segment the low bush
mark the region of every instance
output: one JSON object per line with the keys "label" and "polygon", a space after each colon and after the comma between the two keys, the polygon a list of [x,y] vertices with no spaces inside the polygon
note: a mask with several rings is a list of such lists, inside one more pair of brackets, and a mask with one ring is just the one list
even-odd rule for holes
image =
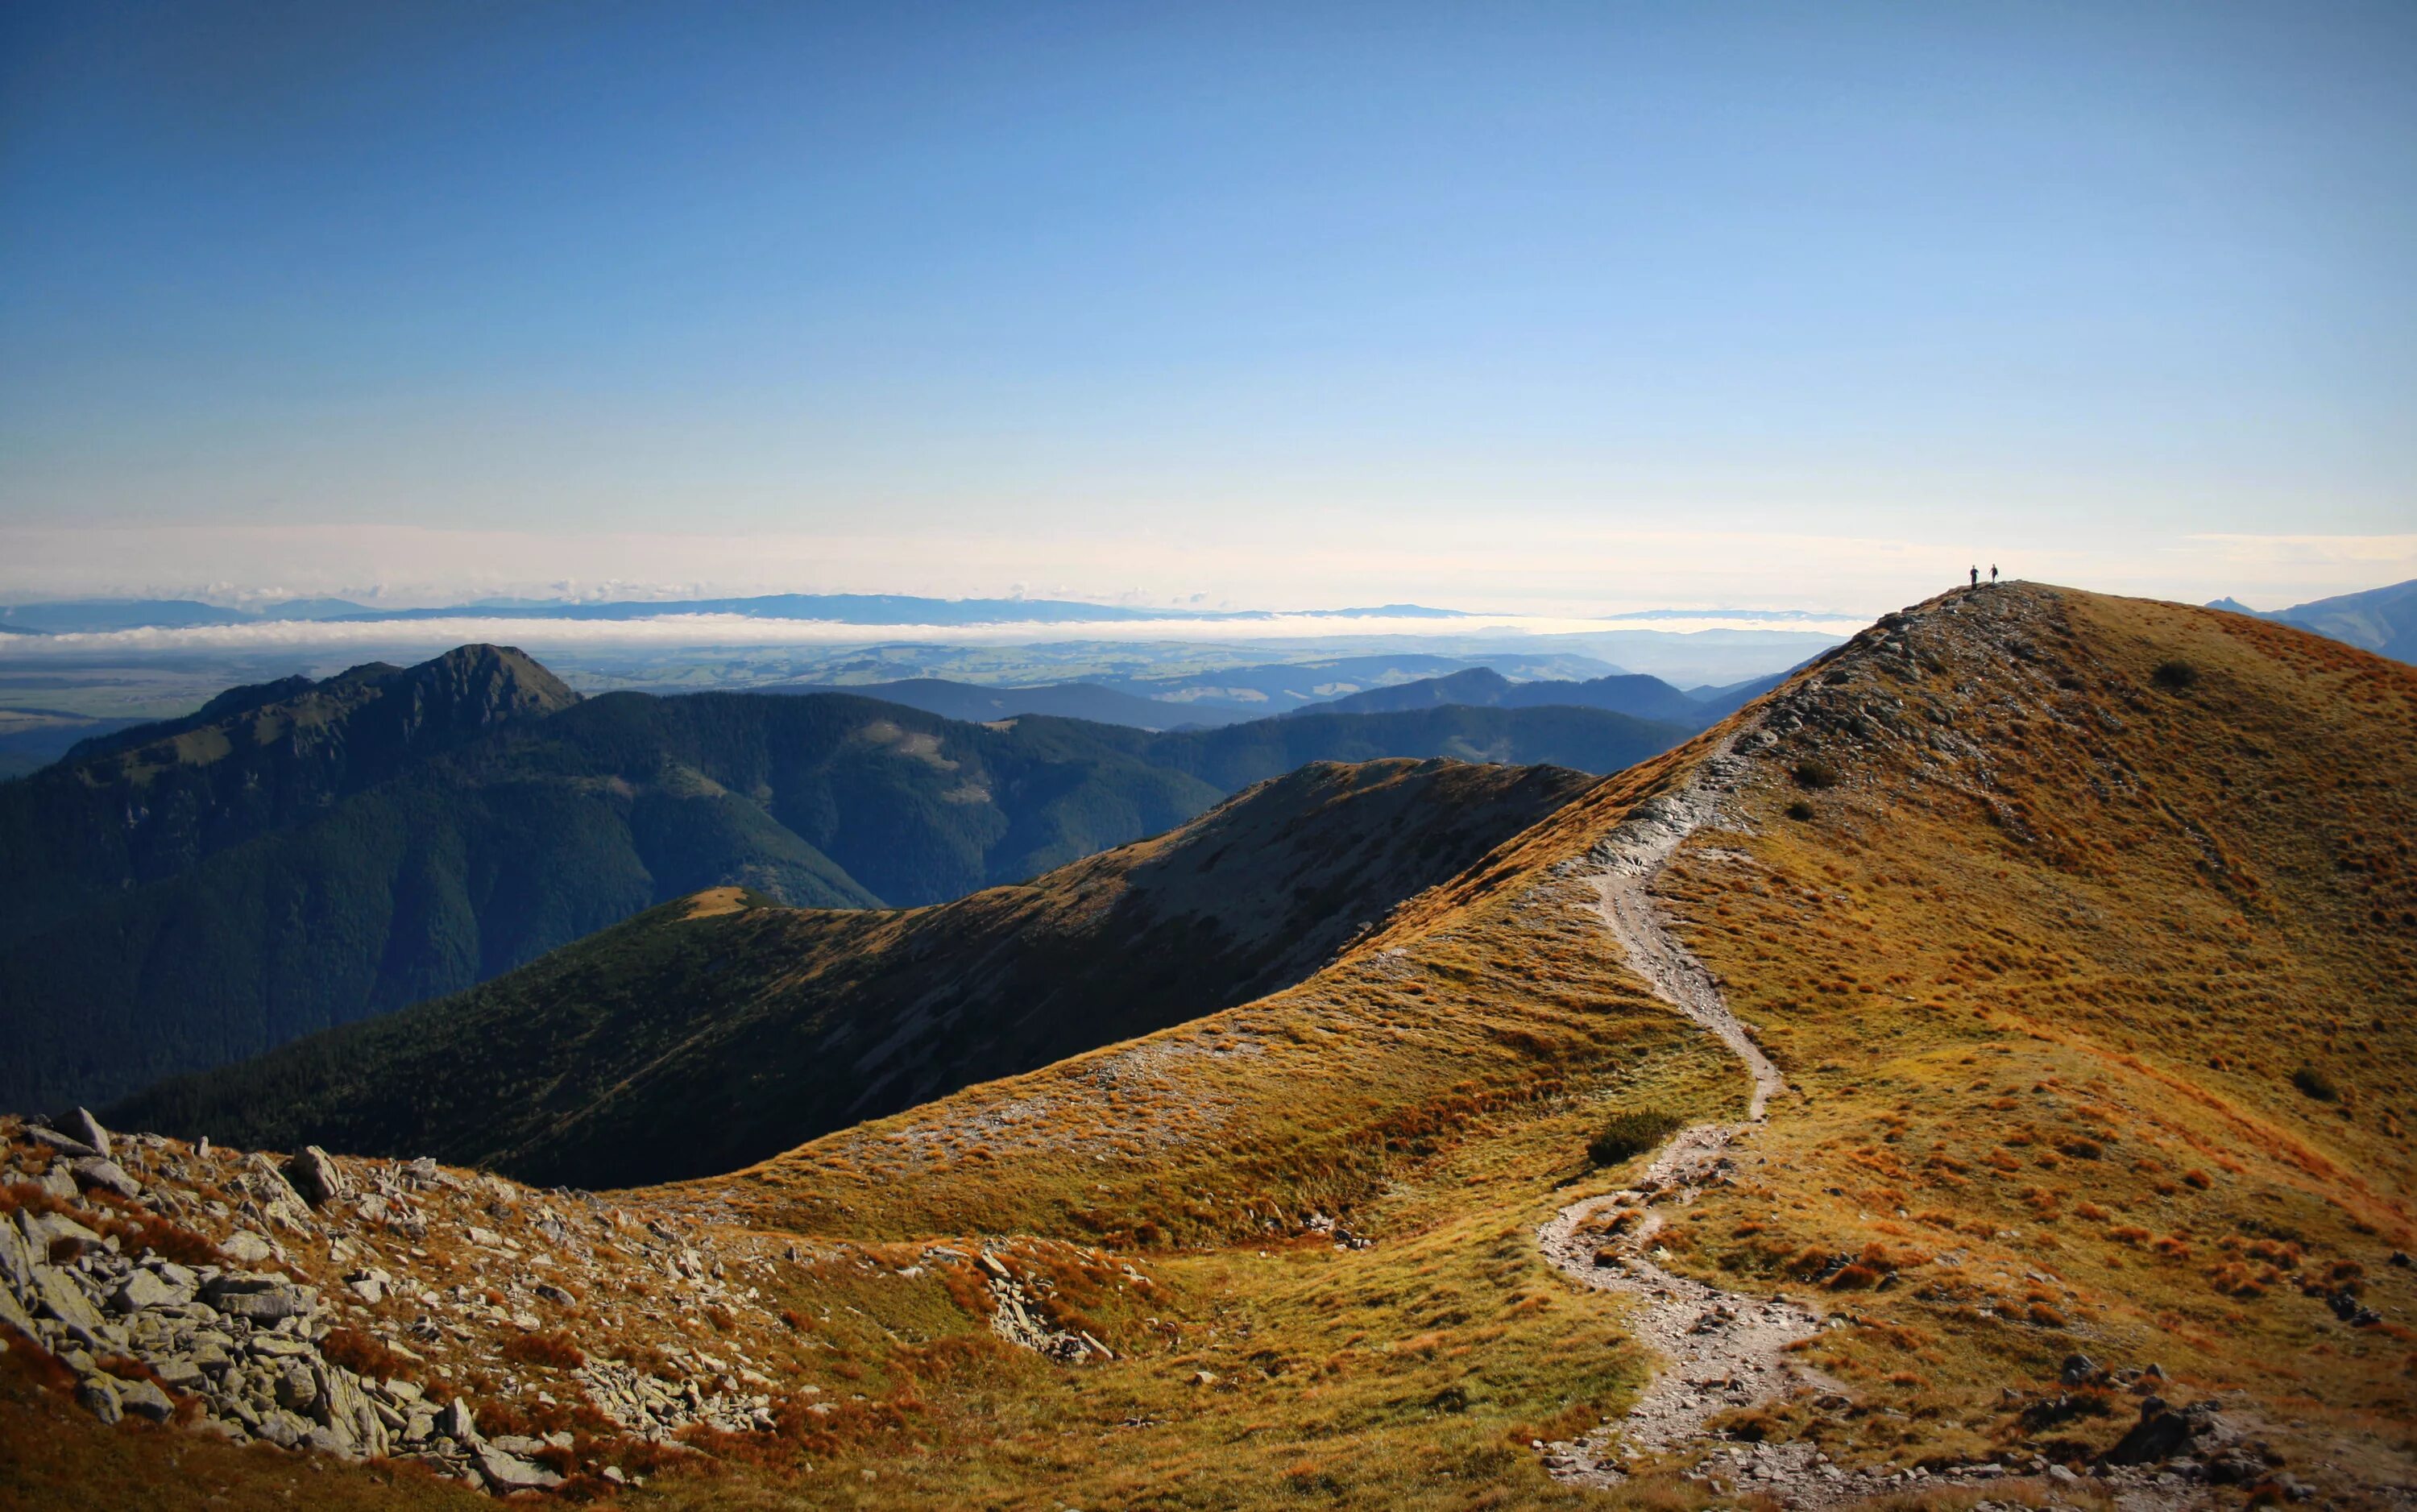
{"label": "low bush", "polygon": [[2328,1102],[2337,1101],[2339,1095],[2338,1088],[2324,1072],[2311,1066],[2303,1066],[2292,1073],[2292,1083],[2304,1095],[2314,1099]]}
{"label": "low bush", "polygon": [[1634,1110],[1615,1114],[1587,1146],[1589,1158],[1596,1167],[1617,1164],[1652,1149],[1683,1126],[1680,1118],[1664,1110]]}
{"label": "low bush", "polygon": [[2161,662],[2152,670],[2151,680],[2157,687],[2171,691],[2178,691],[2193,686],[2198,679],[2198,673],[2195,666],[2181,659],[2172,658]]}
{"label": "low bush", "polygon": [[1827,763],[1817,760],[1808,760],[1796,764],[1792,774],[1797,783],[1805,789],[1817,791],[1835,787],[1839,779],[1837,771]]}
{"label": "low bush", "polygon": [[507,1340],[502,1349],[504,1358],[516,1363],[534,1364],[567,1369],[574,1369],[585,1365],[585,1355],[567,1335],[555,1332],[519,1335]]}

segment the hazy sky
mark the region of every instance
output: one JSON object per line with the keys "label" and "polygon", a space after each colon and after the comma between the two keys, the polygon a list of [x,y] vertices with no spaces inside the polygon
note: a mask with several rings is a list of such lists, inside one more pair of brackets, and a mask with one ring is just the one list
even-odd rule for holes
{"label": "hazy sky", "polygon": [[1971,560],[2087,585],[2274,604],[2417,575],[2417,5],[1210,6],[25,4],[0,7],[0,591],[613,592],[819,589],[1115,597],[1260,608],[1407,600],[1545,613],[1714,602],[1871,612],[1926,593]]}

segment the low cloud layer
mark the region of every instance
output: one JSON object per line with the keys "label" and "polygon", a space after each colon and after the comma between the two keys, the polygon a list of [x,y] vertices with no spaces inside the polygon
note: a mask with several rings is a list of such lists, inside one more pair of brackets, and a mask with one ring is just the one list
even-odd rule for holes
{"label": "low cloud layer", "polygon": [[729,614],[676,614],[614,621],[557,620],[468,615],[399,622],[280,621],[177,628],[160,627],[9,638],[0,642],[0,656],[84,658],[143,654],[449,646],[473,643],[511,643],[541,656],[550,650],[624,647],[655,650],[935,643],[953,644],[1029,644],[1096,641],[1244,643],[1495,633],[1550,635],[1639,630],[1678,633],[1715,630],[1776,630],[1847,635],[1862,627],[1858,620],[1719,616],[1587,618],[1481,614],[1451,619],[1298,613],[1239,621],[1193,618],[938,625],[867,625],[835,621],[770,619]]}

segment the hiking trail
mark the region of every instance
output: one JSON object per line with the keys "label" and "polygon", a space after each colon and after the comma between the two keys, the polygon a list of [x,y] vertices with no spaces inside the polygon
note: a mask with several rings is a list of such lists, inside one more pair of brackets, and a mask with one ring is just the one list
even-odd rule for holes
{"label": "hiking trail", "polygon": [[1668,930],[1649,887],[1686,837],[1714,816],[1720,797],[1735,789],[1746,764],[1731,753],[1734,734],[1708,756],[1683,788],[1645,801],[1591,851],[1583,876],[1597,891],[1599,915],[1634,969],[1659,997],[1719,1039],[1744,1062],[1754,1081],[1746,1125],[1698,1124],[1672,1137],[1634,1187],[1563,1207],[1538,1233],[1549,1261],[1581,1284],[1634,1297],[1640,1304],[1628,1322],[1634,1336],[1669,1361],[1625,1416],[1570,1444],[1548,1446],[1550,1467],[1564,1480],[1601,1484],[1619,1479],[1624,1458],[1675,1449],[1698,1436],[1712,1414],[1782,1394],[1793,1385],[1834,1385],[1785,1356],[1786,1346],[1819,1331],[1817,1316],[1797,1303],[1737,1294],[1672,1274],[1655,1263],[1660,1204],[1690,1202],[1701,1187],[1725,1182],[1734,1168],[1729,1147],[1763,1121],[1770,1099],[1786,1081],[1730,1011],[1709,970]]}

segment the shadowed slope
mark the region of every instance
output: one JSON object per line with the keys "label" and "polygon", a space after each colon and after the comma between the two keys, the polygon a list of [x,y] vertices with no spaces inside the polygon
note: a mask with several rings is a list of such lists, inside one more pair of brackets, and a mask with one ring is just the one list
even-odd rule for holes
{"label": "shadowed slope", "polygon": [[1400,762],[1311,766],[1257,787],[1177,831],[950,904],[900,914],[801,912],[759,906],[732,889],[661,908],[469,994],[297,1044],[256,1063],[163,1086],[113,1111],[122,1121],[241,1141],[488,1162],[534,1181],[613,1185],[725,1170],[830,1128],[1240,1002],[1305,976],[1408,894],[1455,874],[1485,849],[1557,807],[1589,780],[1568,770]]}
{"label": "shadowed slope", "polygon": [[26,936],[126,887],[186,872],[206,857],[262,835],[291,826],[416,763],[509,723],[547,716],[578,703],[578,695],[515,647],[466,645],[408,669],[372,662],[316,683],[302,676],[227,690],[187,718],[139,725],[80,742],[51,768],[1,791],[0,945]]}

